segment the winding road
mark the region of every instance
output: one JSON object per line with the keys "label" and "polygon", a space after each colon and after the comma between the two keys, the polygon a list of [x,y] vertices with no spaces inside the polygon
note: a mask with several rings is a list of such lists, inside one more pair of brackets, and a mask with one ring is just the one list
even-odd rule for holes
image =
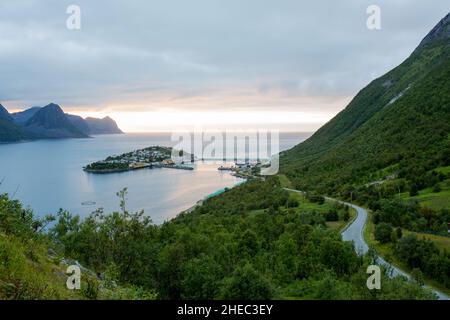
{"label": "winding road", "polygon": [[[363,232],[368,218],[368,213],[366,209],[353,204],[338,200],[333,198],[325,197],[327,200],[341,203],[349,206],[353,208],[357,211],[357,216],[341,233],[344,241],[353,241],[356,252],[360,255],[367,253],[369,249],[369,247],[364,238]],[[411,276],[405,272],[385,261],[382,257],[378,256],[377,261],[378,264],[384,266],[388,270],[390,277],[402,276],[411,279]],[[444,293],[428,286],[423,286],[431,289],[437,296],[441,300],[450,300],[450,297]],[[303,191],[287,188],[283,188],[288,191],[303,194]]]}

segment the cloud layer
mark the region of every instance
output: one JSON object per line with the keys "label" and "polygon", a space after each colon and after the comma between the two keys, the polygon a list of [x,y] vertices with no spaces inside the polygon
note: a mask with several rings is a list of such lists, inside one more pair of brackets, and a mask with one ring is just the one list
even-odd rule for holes
{"label": "cloud layer", "polygon": [[[253,110],[314,112],[334,115],[360,89],[374,78],[384,73],[404,60],[426,34],[450,9],[450,4],[445,0],[427,1],[385,0],[376,1],[382,12],[382,30],[372,32],[366,28],[366,8],[374,1],[356,0],[337,1],[259,0],[126,1],[50,0],[2,0],[0,7],[0,100],[11,108],[24,108],[53,101],[62,104],[67,110],[131,112],[162,110]],[[81,9],[81,30],[67,30],[66,25],[66,7],[76,3]]]}

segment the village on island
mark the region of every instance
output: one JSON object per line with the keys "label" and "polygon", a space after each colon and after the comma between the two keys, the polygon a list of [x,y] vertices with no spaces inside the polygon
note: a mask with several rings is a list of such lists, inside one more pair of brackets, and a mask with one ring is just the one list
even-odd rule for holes
{"label": "village on island", "polygon": [[[167,168],[187,170],[194,170],[194,163],[199,160],[197,157],[182,150],[174,150],[170,147],[156,146],[153,146],[137,150],[119,155],[110,156],[103,160],[91,163],[84,167],[83,170],[90,173],[99,173],[103,174],[129,171],[133,170],[159,168]],[[243,178],[247,178],[258,173],[261,163],[259,160],[255,161],[251,161],[247,159],[240,161],[235,158],[233,165],[224,164],[217,168],[220,171],[230,171],[231,175]],[[207,159],[201,158],[201,161],[215,160],[217,159]],[[226,164],[226,158],[222,161]]]}

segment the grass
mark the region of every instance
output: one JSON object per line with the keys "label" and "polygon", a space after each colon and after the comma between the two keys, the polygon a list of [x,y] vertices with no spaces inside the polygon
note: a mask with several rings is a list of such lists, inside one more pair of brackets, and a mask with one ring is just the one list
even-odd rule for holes
{"label": "grass", "polygon": [[374,172],[371,178],[374,179],[380,179],[385,177],[394,173],[398,170],[398,164],[394,164]]}
{"label": "grass", "polygon": [[430,240],[441,250],[443,250],[450,251],[450,237],[448,237],[436,235],[431,234],[414,232],[408,230],[402,229],[403,235],[413,234],[419,238],[424,238]]}
{"label": "grass", "polygon": [[299,206],[297,208],[298,210],[303,211],[316,211],[320,213],[325,213],[331,211],[329,210],[335,209],[335,206],[333,202],[327,200],[322,204],[320,204],[308,201],[302,194],[294,192],[290,192],[290,196],[295,199],[299,202]]}
{"label": "grass", "polygon": [[440,184],[442,189],[440,192],[433,192],[433,188],[428,188],[420,191],[418,195],[411,198],[408,193],[401,194],[402,198],[406,200],[416,200],[424,206],[437,210],[445,208],[450,208],[450,188],[446,187],[449,180],[445,182]]}
{"label": "grass", "polygon": [[285,188],[293,188],[293,186],[291,182],[287,176],[283,174],[279,174],[278,177],[282,187]]}
{"label": "grass", "polygon": [[352,208],[350,210],[350,219],[347,221],[341,221],[343,220],[338,221],[334,221],[326,222],[327,227],[333,230],[335,230],[339,232],[342,232],[347,226],[353,222],[356,217],[356,210]]}
{"label": "grass", "polygon": [[76,290],[69,290],[64,286],[67,279],[64,268],[59,265],[54,263],[47,255],[45,246],[39,243],[32,241],[24,243],[19,239],[15,237],[0,233],[0,256],[1,260],[0,267],[0,300],[7,299],[77,299],[81,298]]}
{"label": "grass", "polygon": [[[322,204],[314,203],[307,200],[302,194],[294,192],[290,192],[290,196],[296,199],[299,203],[299,206],[295,209],[299,212],[314,211],[325,214],[331,210],[336,209],[335,202],[327,200]],[[350,207],[350,217],[348,221],[338,220],[340,221],[327,221],[326,226],[331,229],[341,232],[345,228],[356,218],[356,210]],[[293,189],[293,185],[287,176],[280,174],[278,177],[282,187],[285,188]]]}
{"label": "grass", "polygon": [[[315,211],[324,214],[332,210],[336,210],[335,202],[327,200],[322,204],[314,203],[309,201],[301,194],[293,192],[290,192],[290,196],[294,198],[299,202],[299,206],[295,208],[296,212],[308,212]],[[350,217],[348,221],[338,220],[340,221],[327,221],[326,226],[331,229],[341,232],[347,225],[353,221],[356,216],[356,211],[352,207],[350,210]],[[338,209],[338,213],[340,213]]]}
{"label": "grass", "polygon": [[444,174],[444,175],[449,174],[450,174],[450,166],[446,166],[448,167],[441,167],[434,169],[434,171]]}
{"label": "grass", "polygon": [[[410,274],[413,271],[405,263],[397,259],[394,254],[393,248],[393,244],[381,244],[379,241],[375,240],[374,233],[374,225],[371,218],[371,213],[369,212],[368,219],[363,233],[365,241],[366,241],[370,248],[374,248],[378,255],[379,255],[394,266]],[[433,287],[446,294],[450,296],[450,289],[443,286],[438,282],[424,275],[424,281],[427,286]],[[429,236],[431,235],[419,234],[417,235],[424,236]],[[405,230],[404,235],[406,235],[405,231],[406,232],[410,232]]]}
{"label": "grass", "polygon": [[25,240],[0,232],[0,300],[83,300],[90,299],[109,300],[124,299],[129,300],[140,299],[155,299],[155,295],[151,292],[145,292],[133,287],[125,287],[110,283],[105,280],[99,280],[94,273],[82,269],[81,290],[69,290],[66,285],[68,277],[66,273],[68,265],[61,263],[61,256],[50,254],[47,245],[33,239]]}

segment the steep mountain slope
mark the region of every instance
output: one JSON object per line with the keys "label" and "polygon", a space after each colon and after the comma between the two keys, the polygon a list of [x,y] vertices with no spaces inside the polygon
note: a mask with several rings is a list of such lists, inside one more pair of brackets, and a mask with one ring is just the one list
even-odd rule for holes
{"label": "steep mountain slope", "polygon": [[105,117],[101,119],[88,117],[84,120],[87,122],[89,129],[89,133],[92,134],[121,134],[123,133],[119,128],[114,120],[109,117]]}
{"label": "steep mountain slope", "polygon": [[296,182],[298,188],[317,189],[323,192],[336,192],[346,184],[362,183],[374,178],[376,171],[396,164],[398,174],[409,175],[419,171],[428,170],[441,165],[450,165],[450,13],[426,36],[419,46],[405,62],[385,75],[375,80],[362,90],[357,95],[345,109],[320,129],[308,140],[281,155],[281,171]]}
{"label": "steep mountain slope", "polygon": [[7,110],[0,104],[0,120],[11,121],[13,121],[13,119]]}
{"label": "steep mountain slope", "polygon": [[22,140],[26,138],[26,136],[20,127],[13,122],[13,119],[7,110],[0,104],[0,142],[10,142]]}
{"label": "steep mountain slope", "polygon": [[52,103],[42,108],[26,122],[23,128],[29,135],[35,138],[81,138],[88,137],[88,135],[80,131],[72,124],[58,105]]}
{"label": "steep mountain slope", "polygon": [[121,134],[123,133],[119,128],[114,120],[109,117],[101,118],[103,119],[89,117],[85,119],[79,116],[74,115],[66,114],[66,116],[75,127],[82,132],[88,135],[93,134]]}
{"label": "steep mountain slope", "polygon": [[23,125],[42,108],[40,107],[32,107],[30,108],[20,112],[12,113],[11,115],[15,122],[20,125]]}
{"label": "steep mountain slope", "polygon": [[123,133],[119,128],[114,120],[108,117],[102,119],[94,118],[90,118],[84,119],[78,115],[65,114],[59,106],[53,103],[43,107],[33,107],[20,112],[10,114],[4,107],[0,105],[0,142],[10,142],[28,139],[53,138],[75,138],[86,137],[92,134],[118,134]]}
{"label": "steep mountain slope", "polygon": [[68,119],[72,124],[74,126],[81,132],[87,135],[91,134],[90,133],[90,130],[88,124],[85,119],[84,119],[81,117],[76,115],[66,114],[66,116]]}

